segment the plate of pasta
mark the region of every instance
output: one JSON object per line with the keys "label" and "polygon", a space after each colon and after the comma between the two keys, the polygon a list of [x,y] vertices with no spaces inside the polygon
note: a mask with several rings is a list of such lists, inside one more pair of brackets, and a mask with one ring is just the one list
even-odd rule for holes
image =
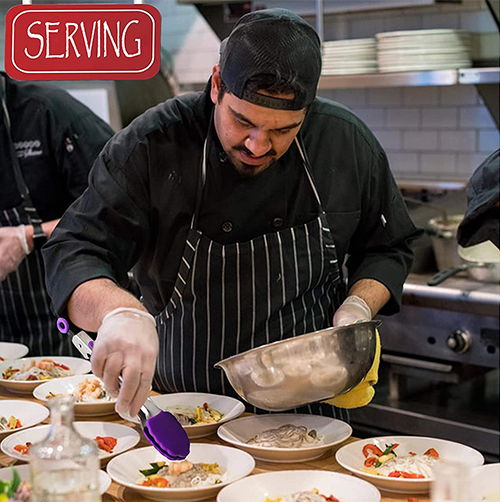
{"label": "plate of pasta", "polygon": [[39,357],[25,358],[7,361],[0,363],[0,386],[16,393],[28,394],[32,393],[33,389],[45,381],[54,379],[70,377],[70,376],[88,373],[91,368],[90,362],[80,358],[60,356]]}
{"label": "plate of pasta", "polygon": [[471,498],[472,502],[498,502],[500,499],[500,463],[495,463],[478,467],[472,470],[470,488]]}
{"label": "plate of pasta", "polygon": [[217,497],[217,502],[242,502],[242,494],[245,494],[244,502],[380,502],[381,498],[380,492],[373,486],[367,482],[352,476],[329,471],[309,470],[290,470],[254,475],[231,484],[220,491]]}
{"label": "plate of pasta", "polygon": [[398,493],[421,493],[428,492],[433,478],[432,470],[435,463],[443,459],[463,462],[471,468],[481,466],[484,462],[484,458],[479,452],[468,446],[442,439],[411,436],[387,436],[367,439],[348,444],[339,449],[336,454],[336,460],[343,467],[358,476],[372,483],[383,490]]}
{"label": "plate of pasta", "polygon": [[224,441],[249,453],[257,459],[271,462],[288,463],[311,460],[320,457],[335,445],[344,441],[352,435],[352,428],[345,422],[328,417],[300,414],[271,414],[239,418],[221,426],[216,433]]}
{"label": "plate of pasta", "polygon": [[33,396],[37,399],[45,402],[54,397],[59,396],[74,396],[75,400],[75,404],[74,411],[76,416],[102,416],[115,413],[114,407],[117,399],[111,398],[104,388],[104,384],[99,378],[92,374],[86,374],[60,379],[51,380],[41,384],[33,390]]}
{"label": "plate of pasta", "polygon": [[163,456],[153,447],[146,447],[130,451],[114,458],[107,464],[107,472],[114,481],[139,493],[149,499],[163,501],[187,501],[194,502],[214,497],[221,488],[250,474],[255,466],[255,462],[249,454],[239,450],[219,445],[192,443],[190,453],[186,459],[178,462],[170,461]]}
{"label": "plate of pasta", "polygon": [[190,439],[194,439],[204,437],[214,433],[220,425],[240,416],[245,410],[243,403],[231,397],[205,393],[174,393],[162,395],[154,396],[151,398],[162,410],[171,412],[182,425]]}

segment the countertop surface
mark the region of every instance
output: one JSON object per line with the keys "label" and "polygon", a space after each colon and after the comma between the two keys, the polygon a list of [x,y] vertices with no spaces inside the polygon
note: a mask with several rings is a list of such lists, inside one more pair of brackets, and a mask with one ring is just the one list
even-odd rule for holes
{"label": "countertop surface", "polygon": [[[320,458],[315,460],[300,463],[284,464],[272,463],[256,460],[256,466],[252,474],[256,474],[286,470],[327,470],[351,475],[335,461],[335,451],[348,442],[358,441],[355,437],[350,439],[338,446],[333,448]],[[141,502],[149,500],[132,490],[113,482],[102,499],[103,502]],[[149,446],[141,431],[140,427],[122,419],[116,414],[103,417],[92,417],[84,418],[79,416],[75,419],[79,421],[86,420],[93,421],[97,420],[118,423],[134,427],[141,435],[141,440],[135,448]],[[381,502],[407,502],[408,498],[415,497],[415,502],[430,502],[428,494],[404,494],[399,495],[382,492]],[[20,399],[39,402],[30,395],[21,395],[12,393],[0,386],[0,400],[11,399]],[[0,467],[5,467],[22,463],[0,452]],[[195,442],[217,444],[225,444],[214,434],[205,438],[197,439]],[[206,502],[216,502],[216,498],[209,498]],[[105,470],[105,464],[100,466]],[[48,419],[43,423],[50,423]],[[15,409],[11,412],[15,415]]]}

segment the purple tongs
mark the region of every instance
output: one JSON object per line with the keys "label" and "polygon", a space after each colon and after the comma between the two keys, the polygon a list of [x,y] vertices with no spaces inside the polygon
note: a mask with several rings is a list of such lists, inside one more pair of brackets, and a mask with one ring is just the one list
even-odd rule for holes
{"label": "purple tongs", "polygon": [[[185,459],[188,455],[190,451],[190,442],[186,432],[177,420],[171,413],[161,410],[149,396],[146,401],[139,411],[138,416],[145,436],[154,448],[167,458],[176,461]],[[59,318],[57,324],[59,331],[65,334],[73,334],[72,342],[85,359],[90,359],[92,352],[94,342],[86,332],[82,331],[74,335],[70,330],[67,322],[64,318]]]}

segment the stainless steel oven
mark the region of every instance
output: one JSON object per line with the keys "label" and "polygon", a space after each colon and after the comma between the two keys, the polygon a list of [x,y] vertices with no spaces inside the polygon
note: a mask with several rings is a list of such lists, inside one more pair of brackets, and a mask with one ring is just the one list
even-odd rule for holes
{"label": "stainless steel oven", "polygon": [[437,437],[467,444],[481,451],[489,461],[500,461],[499,403],[500,399],[500,355],[499,346],[500,286],[496,284],[485,284],[462,278],[449,279],[437,287],[426,286],[431,275],[410,275],[404,287],[403,306],[401,313],[391,317],[380,317],[383,323],[380,329],[383,348],[379,382],[373,402],[367,407],[351,411],[351,418],[356,434],[366,436],[394,433]]}

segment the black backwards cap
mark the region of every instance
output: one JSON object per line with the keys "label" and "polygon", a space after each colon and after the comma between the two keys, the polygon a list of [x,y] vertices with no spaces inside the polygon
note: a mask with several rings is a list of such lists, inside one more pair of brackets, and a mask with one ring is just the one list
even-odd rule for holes
{"label": "black backwards cap", "polygon": [[[299,16],[287,9],[275,8],[252,12],[241,17],[228,37],[221,43],[220,54],[221,79],[228,90],[239,98],[264,107],[283,110],[299,110],[311,104],[315,97],[317,86],[321,71],[321,42],[315,30]],[[249,80],[259,75],[276,76],[289,83],[296,93],[294,99],[283,99],[265,95],[247,90],[246,87]]]}
{"label": "black backwards cap", "polygon": [[[465,216],[458,229],[457,237],[459,246],[458,251],[463,258],[473,261],[498,261],[500,242],[499,206],[500,194],[500,149],[493,153],[477,168],[468,182],[466,190],[468,205]],[[478,246],[485,243],[491,246]]]}

